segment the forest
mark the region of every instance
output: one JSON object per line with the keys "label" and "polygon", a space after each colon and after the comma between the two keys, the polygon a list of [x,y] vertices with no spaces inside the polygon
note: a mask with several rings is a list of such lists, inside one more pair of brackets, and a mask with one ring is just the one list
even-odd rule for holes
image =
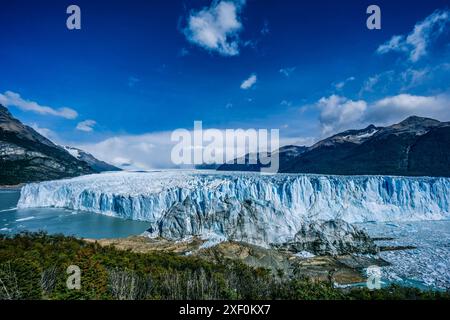
{"label": "forest", "polygon": [[[89,243],[77,238],[60,235],[51,235],[41,233],[23,233],[12,236],[0,235],[0,299],[24,300],[97,300],[101,299],[114,300],[196,300],[213,299],[236,300],[243,299],[258,300],[265,299],[314,300],[325,299],[329,300],[380,299],[449,299],[450,292],[427,291],[395,285],[372,291],[366,288],[338,289],[328,282],[319,282],[304,278],[288,278],[279,273],[275,274],[265,269],[254,269],[238,261],[228,260],[216,264],[197,257],[185,256],[162,252],[140,253],[116,249],[111,246],[102,246],[97,243]],[[67,285],[70,276],[67,272],[68,266],[78,266],[80,271],[80,285],[78,289],[74,289]]]}

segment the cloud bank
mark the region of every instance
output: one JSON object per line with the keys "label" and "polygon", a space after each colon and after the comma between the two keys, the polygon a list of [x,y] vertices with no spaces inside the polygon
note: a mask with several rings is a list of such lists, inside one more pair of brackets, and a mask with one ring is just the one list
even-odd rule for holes
{"label": "cloud bank", "polygon": [[450,96],[446,94],[441,94],[433,96],[422,96],[407,94],[400,94],[383,98],[370,103],[364,100],[352,100],[342,96],[334,95],[322,98],[315,104],[320,113],[319,119],[322,130],[322,135],[327,136],[344,130],[360,128],[372,124],[383,126],[389,125],[403,120],[409,116],[414,115],[424,117],[428,117],[444,121],[450,121]]}

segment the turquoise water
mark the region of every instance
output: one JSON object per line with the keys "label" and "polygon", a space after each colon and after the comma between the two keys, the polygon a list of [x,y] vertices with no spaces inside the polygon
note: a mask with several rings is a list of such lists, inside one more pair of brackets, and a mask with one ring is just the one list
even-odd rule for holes
{"label": "turquoise water", "polygon": [[50,208],[20,209],[16,208],[20,195],[20,191],[14,190],[0,190],[0,233],[7,234],[14,234],[25,231],[45,231],[50,234],[61,233],[65,235],[70,235],[78,237],[98,239],[107,238],[120,238],[140,234],[148,228],[148,224],[143,222],[127,220],[86,212],[82,212],[63,209]]}

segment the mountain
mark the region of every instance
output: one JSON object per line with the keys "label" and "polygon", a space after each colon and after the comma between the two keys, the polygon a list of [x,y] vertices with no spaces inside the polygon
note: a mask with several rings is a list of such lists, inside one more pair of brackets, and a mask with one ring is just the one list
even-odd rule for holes
{"label": "mountain", "polygon": [[362,130],[352,130],[341,133],[319,142],[314,145],[305,153],[281,169],[281,172],[294,172],[332,174],[363,174],[386,175],[433,176],[450,176],[450,123],[427,118],[412,116],[397,124],[386,127],[378,127],[371,126]]}
{"label": "mountain", "polygon": [[[378,127],[371,125],[361,130],[349,130],[332,136],[318,142],[304,151],[300,155],[285,159],[280,155],[280,172],[289,173],[305,173],[351,175],[391,175],[414,176],[450,176],[450,122],[442,122],[432,119],[412,116],[399,123],[385,127]],[[243,167],[235,164],[230,164],[221,167],[217,170],[236,170]],[[243,170],[247,171],[257,171],[255,170]]]}
{"label": "mountain", "polygon": [[[258,156],[259,155],[251,154],[246,154],[246,155],[236,160],[232,163],[228,163],[218,166],[217,170],[222,171],[259,171],[263,167],[267,167],[267,165],[262,165]],[[309,148],[303,146],[287,145],[289,146],[284,146],[277,150],[274,155],[278,154],[280,163],[280,168],[285,167]],[[257,163],[253,164],[249,164],[249,159],[257,160]],[[243,164],[239,164],[240,161]]]}
{"label": "mountain", "polygon": [[80,149],[73,147],[67,146],[63,146],[63,148],[78,160],[86,162],[91,168],[97,172],[114,171],[120,171],[123,170],[119,168],[97,159],[92,155]]}
{"label": "mountain", "polygon": [[8,109],[1,105],[0,107],[0,185],[11,185],[28,182],[56,179],[67,177],[72,177],[97,172],[85,162],[76,159],[66,151],[38,133],[33,129],[23,124],[12,116]]}

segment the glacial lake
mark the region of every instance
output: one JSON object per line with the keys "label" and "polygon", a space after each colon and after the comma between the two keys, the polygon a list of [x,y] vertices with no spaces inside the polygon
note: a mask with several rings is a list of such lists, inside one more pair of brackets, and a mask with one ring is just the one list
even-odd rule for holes
{"label": "glacial lake", "polygon": [[14,190],[0,190],[0,233],[7,234],[15,234],[24,231],[45,231],[50,234],[60,233],[78,237],[97,239],[110,238],[120,238],[140,234],[148,229],[148,223],[138,221],[126,220],[93,213],[53,208],[19,209],[16,208],[20,195],[20,191]]}
{"label": "glacial lake", "polygon": [[[381,252],[379,256],[391,263],[391,266],[382,268],[382,284],[397,283],[412,287],[441,289],[450,288],[450,220],[442,221],[390,222],[371,222],[356,224],[361,228],[365,229],[372,237],[391,237],[395,240],[376,242],[380,245],[403,246],[413,246],[417,249]],[[79,237],[96,239],[109,238],[119,238],[143,233],[148,227],[148,223],[111,217],[94,213],[52,208],[20,209],[16,208],[20,193],[16,190],[0,190],[0,233],[7,234],[15,234],[24,231],[45,231],[50,234],[59,233]]]}

